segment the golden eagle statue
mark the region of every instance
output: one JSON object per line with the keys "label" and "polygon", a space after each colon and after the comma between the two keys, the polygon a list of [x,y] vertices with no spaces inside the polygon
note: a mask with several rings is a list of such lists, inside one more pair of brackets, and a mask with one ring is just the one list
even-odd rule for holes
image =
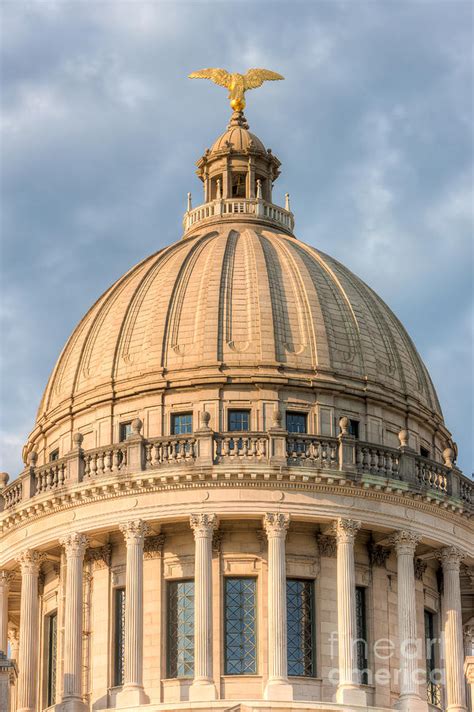
{"label": "golden eagle statue", "polygon": [[258,68],[253,68],[248,70],[245,75],[238,73],[229,73],[225,69],[217,68],[207,68],[191,73],[188,78],[202,78],[209,79],[220,85],[229,89],[229,94],[230,104],[233,110],[241,112],[245,107],[246,102],[244,97],[245,91],[256,88],[262,85],[264,81],[272,80],[281,80],[285,78],[277,73],[269,70]]}

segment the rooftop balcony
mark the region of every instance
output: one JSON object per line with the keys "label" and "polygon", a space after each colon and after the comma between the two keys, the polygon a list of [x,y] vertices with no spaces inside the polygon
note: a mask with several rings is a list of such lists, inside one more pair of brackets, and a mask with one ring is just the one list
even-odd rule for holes
{"label": "rooftop balcony", "polygon": [[352,486],[389,492],[418,499],[469,516],[474,515],[474,481],[464,476],[454,465],[447,466],[422,457],[407,447],[391,448],[357,440],[350,436],[340,435],[336,438],[313,435],[294,435],[278,428],[267,432],[217,433],[210,430],[201,430],[189,435],[146,439],[135,433],[124,442],[86,451],[81,448],[81,438],[76,435],[76,447],[67,456],[37,468],[33,457],[30,464],[16,480],[0,489],[0,511],[4,511],[2,528],[9,527],[26,515],[48,511],[57,506],[71,506],[91,496],[105,496],[115,491],[207,481],[245,484],[261,480],[285,487],[319,485]]}
{"label": "rooftop balcony", "polygon": [[183,219],[184,236],[197,228],[206,227],[217,222],[221,223],[227,221],[234,222],[239,219],[259,223],[264,223],[277,228],[289,234],[293,234],[294,224],[294,214],[290,211],[288,196],[286,209],[257,197],[253,199],[237,198],[218,199],[201,205],[193,209],[188,195],[188,208]]}

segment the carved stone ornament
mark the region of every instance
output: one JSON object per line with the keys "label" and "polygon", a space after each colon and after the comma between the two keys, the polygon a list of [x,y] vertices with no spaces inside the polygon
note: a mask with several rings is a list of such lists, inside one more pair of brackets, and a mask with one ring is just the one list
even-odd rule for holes
{"label": "carved stone ornament", "polygon": [[86,553],[85,561],[92,563],[94,569],[97,570],[106,568],[110,567],[111,561],[112,552],[112,548],[111,544],[107,544],[101,547],[93,548],[89,548]]}
{"label": "carved stone ornament", "polygon": [[217,529],[218,530],[214,530],[213,534],[212,543],[212,550],[215,554],[219,554],[221,551],[222,545],[223,533],[222,531]]}
{"label": "carved stone ornament", "polygon": [[0,570],[0,587],[9,587],[15,577],[15,571]]}
{"label": "carved stone ornament", "polygon": [[368,546],[369,559],[371,566],[384,567],[391,553],[391,549],[390,548],[375,544],[372,541]]}
{"label": "carved stone ornament", "polygon": [[425,572],[427,568],[427,563],[421,559],[417,558],[415,559],[414,560],[414,565],[415,579],[419,581],[423,581],[423,577]]}
{"label": "carved stone ornament", "polygon": [[357,533],[361,526],[361,522],[356,520],[348,519],[338,519],[334,527],[336,537],[338,544],[345,543],[354,543]]}
{"label": "carved stone ornament", "polygon": [[146,537],[144,541],[144,559],[155,559],[161,557],[163,552],[163,549],[166,537],[163,533],[158,535],[155,535]]}
{"label": "carved stone ornament", "polygon": [[461,564],[460,570],[462,575],[467,577],[469,578],[471,587],[474,589],[474,566],[467,566],[466,564],[462,563]]}
{"label": "carved stone ornament", "polygon": [[145,537],[149,531],[149,527],[147,523],[139,519],[137,520],[133,520],[120,524],[119,528],[123,535],[127,546],[134,545],[143,544]]}
{"label": "carved stone ornament", "polygon": [[464,552],[456,547],[452,546],[449,546],[442,549],[437,553],[437,557],[442,565],[443,571],[452,571],[459,572],[461,563],[465,556]]}
{"label": "carved stone ornament", "polygon": [[336,558],[337,554],[337,542],[335,536],[320,534],[316,536],[320,554],[321,557]]}
{"label": "carved stone ornament", "polygon": [[403,429],[401,430],[400,430],[398,434],[398,438],[400,443],[400,447],[407,447],[408,445],[408,434],[407,430]]}
{"label": "carved stone ornament", "polygon": [[421,537],[413,532],[404,530],[395,533],[390,537],[390,541],[393,547],[396,549],[397,555],[404,554],[414,556],[415,551]]}
{"label": "carved stone ornament", "polygon": [[290,515],[282,513],[266,513],[264,517],[263,524],[264,529],[268,538],[277,537],[285,538],[290,522]]}
{"label": "carved stone ornament", "polygon": [[39,569],[46,557],[46,554],[33,550],[27,549],[20,554],[16,559],[20,566],[21,571],[22,575],[28,573],[32,573],[39,574]]}
{"label": "carved stone ornament", "polygon": [[75,532],[67,535],[59,540],[60,545],[64,547],[67,558],[74,557],[83,557],[88,544],[88,538],[83,534]]}
{"label": "carved stone ornament", "polygon": [[217,527],[217,514],[200,513],[202,514],[190,514],[190,525],[193,531],[195,538],[199,538],[212,537],[214,531]]}
{"label": "carved stone ornament", "polygon": [[262,553],[266,550],[267,546],[267,539],[265,531],[262,529],[258,529],[256,532],[257,539],[260,545],[260,552]]}

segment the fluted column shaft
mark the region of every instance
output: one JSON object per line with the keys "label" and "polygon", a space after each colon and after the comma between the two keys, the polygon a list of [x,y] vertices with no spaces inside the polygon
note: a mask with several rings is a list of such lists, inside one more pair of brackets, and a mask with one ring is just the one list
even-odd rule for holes
{"label": "fluted column shaft", "polygon": [[66,577],[64,638],[63,701],[69,703],[70,708],[82,700],[82,649],[83,627],[83,560],[88,541],[85,535],[78,533],[72,533],[61,539],[60,544],[65,548],[67,572]]}
{"label": "fluted column shaft", "polygon": [[190,523],[195,537],[195,578],[194,589],[195,593],[194,620],[195,650],[195,664],[194,680],[190,694],[192,700],[205,699],[216,699],[216,693],[213,678],[212,644],[213,640],[212,629],[212,537],[217,524],[217,518],[215,514],[197,514],[190,517]]}
{"label": "fluted column shaft", "polygon": [[290,518],[288,514],[276,513],[266,513],[263,524],[268,540],[268,680],[265,695],[266,699],[292,699],[292,686],[288,683],[287,660],[287,613],[286,590],[286,549],[285,544]]}
{"label": "fluted column shaft", "polygon": [[0,652],[3,652],[6,656],[8,645],[8,599],[10,584],[13,577],[13,573],[8,571],[0,570]]}
{"label": "fluted column shaft", "polygon": [[453,547],[447,547],[441,550],[440,555],[443,571],[443,629],[445,645],[446,693],[447,711],[452,712],[465,712],[467,708],[464,674],[464,654],[462,620],[460,580],[460,564],[464,554]]}
{"label": "fluted column shaft", "polygon": [[409,712],[420,709],[427,709],[427,703],[419,697],[417,683],[417,669],[418,665],[417,644],[416,600],[415,585],[414,556],[420,537],[409,531],[401,531],[394,534],[391,538],[392,543],[396,550],[397,556],[398,614],[399,648],[400,686],[400,709]]}
{"label": "fluted column shaft", "polygon": [[365,694],[360,688],[355,655],[357,634],[356,621],[356,606],[354,544],[356,535],[362,523],[351,519],[338,519],[334,527],[337,543],[337,593],[339,682],[337,692],[337,702],[344,704],[365,704]]}
{"label": "fluted column shaft", "polygon": [[141,520],[128,522],[120,527],[125,539],[127,551],[126,570],[125,624],[125,649],[124,688],[143,688],[143,557],[144,539],[149,527]]}
{"label": "fluted column shaft", "polygon": [[38,626],[39,622],[38,583],[38,575],[43,556],[35,551],[27,550],[22,553],[18,559],[20,565],[22,578],[21,592],[20,619],[19,674],[18,684],[17,707],[18,712],[33,712],[36,708],[36,689],[38,654]]}

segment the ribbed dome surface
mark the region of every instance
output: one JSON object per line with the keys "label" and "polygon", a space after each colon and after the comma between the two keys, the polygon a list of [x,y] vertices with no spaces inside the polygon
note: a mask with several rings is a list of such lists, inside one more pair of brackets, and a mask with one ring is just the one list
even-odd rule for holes
{"label": "ribbed dome surface", "polygon": [[38,420],[68,408],[72,413],[79,402],[91,404],[112,396],[116,398],[179,383],[180,373],[187,373],[188,384],[214,379],[250,377],[255,381],[264,378],[301,380],[311,385],[335,383],[349,391],[381,393],[397,401],[407,401],[441,414],[437,397],[426,369],[408,335],[393,313],[369,287],[334,259],[289,236],[271,230],[235,223],[176,243],[142,261],[122,277],[96,302],[74,331],[60,357],[46,389],[38,414]]}
{"label": "ribbed dome surface", "polygon": [[233,151],[242,152],[251,147],[255,150],[265,153],[266,151],[265,147],[260,139],[246,128],[242,126],[230,126],[214,143],[210,149],[211,153],[227,148],[227,142],[232,144]]}

